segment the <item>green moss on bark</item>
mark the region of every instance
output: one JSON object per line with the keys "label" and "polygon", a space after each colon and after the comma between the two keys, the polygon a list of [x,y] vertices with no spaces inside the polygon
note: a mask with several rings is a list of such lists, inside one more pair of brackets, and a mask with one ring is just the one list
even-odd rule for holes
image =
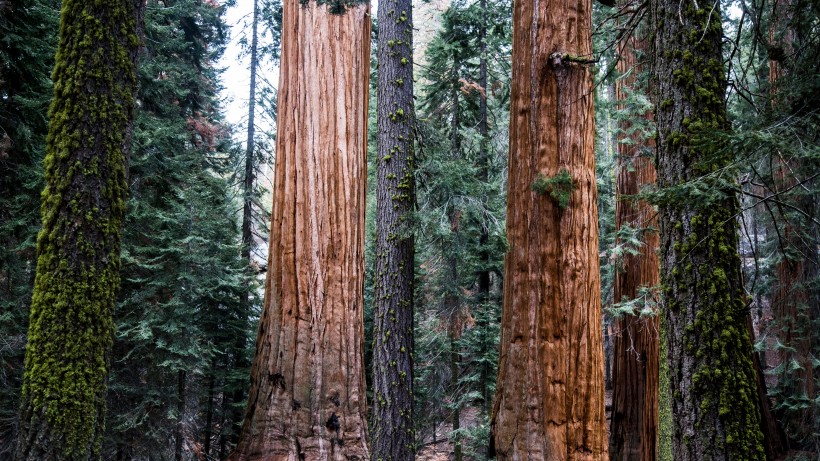
{"label": "green moss on bark", "polygon": [[136,2],[67,0],[62,3],[60,42],[53,74],[54,97],[49,113],[50,118],[45,161],[46,185],[41,196],[42,227],[37,240],[38,261],[31,310],[22,398],[21,431],[17,459],[98,459],[104,424],[106,380],[113,332],[112,309],[119,282],[120,238],[127,189],[125,148],[134,106],[135,58],[138,46]]}
{"label": "green moss on bark", "polygon": [[[674,430],[672,459],[681,460],[765,460],[756,389],[756,378],[751,356],[752,348],[746,323],[748,312],[745,302],[737,244],[737,227],[735,219],[740,206],[730,189],[718,183],[722,191],[707,200],[674,197],[660,205],[662,237],[662,280],[665,289],[664,332],[667,347]],[[703,176],[725,167],[731,161],[730,154],[708,142],[711,133],[728,128],[724,98],[725,80],[722,62],[722,35],[719,5],[699,6],[692,2],[683,5],[673,0],[652,0],[651,5],[653,22],[667,27],[657,27],[653,52],[657,79],[658,163],[658,181],[661,188],[671,189],[704,181]]]}

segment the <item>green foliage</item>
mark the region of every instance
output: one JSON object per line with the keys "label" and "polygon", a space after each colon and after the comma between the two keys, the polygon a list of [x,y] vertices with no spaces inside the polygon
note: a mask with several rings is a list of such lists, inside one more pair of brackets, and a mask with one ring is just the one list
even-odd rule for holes
{"label": "green foliage", "polygon": [[[242,198],[232,179],[245,165],[239,147],[232,146],[227,128],[221,123],[216,93],[218,74],[214,65],[227,40],[221,7],[193,0],[184,0],[171,9],[152,1],[147,5],[145,31],[147,49],[139,70],[141,107],[137,113],[130,175],[131,197],[129,201],[123,248],[123,284],[116,313],[116,339],[109,400],[110,430],[106,439],[106,453],[135,458],[159,457],[174,458],[175,441],[181,437],[187,447],[196,444],[209,456],[223,457],[233,425],[233,408],[226,403],[235,391],[246,388],[248,371],[237,366],[237,357],[248,357],[253,343],[251,320],[256,315],[241,303],[243,293],[254,293],[258,285],[246,269],[250,262],[241,258],[241,239],[237,218]],[[252,296],[255,307],[260,302]]]}
{"label": "green foliage", "polygon": [[50,77],[57,45],[57,36],[52,32],[58,29],[59,17],[58,2],[33,0],[0,4],[0,243],[0,337],[5,338],[0,343],[0,409],[0,459],[10,456],[15,447],[20,393],[22,382],[24,350],[35,268],[35,243],[40,218],[38,204],[43,186],[42,159],[44,155],[47,130],[47,111],[53,92]]}
{"label": "green foliage", "polygon": [[[479,2],[469,3],[456,1],[441,16],[441,29],[427,47],[424,77],[417,116],[421,122],[418,176],[417,257],[416,368],[416,425],[420,443],[432,441],[433,431],[452,420],[454,412],[476,414],[476,419],[449,434],[450,441],[459,444],[467,459],[482,459],[488,439],[489,413],[497,369],[502,268],[506,242],[504,237],[505,209],[503,186],[506,177],[509,101],[509,69],[511,5],[505,2],[488,1],[484,10]],[[482,100],[486,102],[487,134],[482,133]],[[487,85],[481,83],[481,56],[486,62]]]}
{"label": "green foliage", "polygon": [[730,53],[734,84],[729,100],[730,117],[735,131],[731,135],[718,136],[713,142],[733,155],[741,171],[744,212],[742,240],[749,263],[745,267],[746,284],[755,302],[752,313],[757,318],[772,318],[762,323],[757,347],[769,361],[769,392],[777,415],[794,449],[817,453],[820,448],[820,401],[807,394],[806,389],[820,387],[817,358],[820,354],[820,269],[818,262],[820,183],[816,179],[820,169],[820,64],[816,58],[820,50],[820,38],[817,34],[818,11],[816,2],[797,1],[786,4],[778,3],[776,11],[770,4],[751,4],[743,15],[729,22],[735,46]]}
{"label": "green foliage", "polygon": [[575,184],[568,170],[562,168],[555,176],[547,177],[540,173],[531,186],[533,191],[541,195],[549,195],[555,201],[559,208],[564,209],[568,206],[571,193],[575,189]]}

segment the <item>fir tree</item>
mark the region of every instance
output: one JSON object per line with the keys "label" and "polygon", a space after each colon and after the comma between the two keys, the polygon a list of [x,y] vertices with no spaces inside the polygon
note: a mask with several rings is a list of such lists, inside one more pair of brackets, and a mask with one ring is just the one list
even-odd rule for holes
{"label": "fir tree", "polygon": [[106,455],[123,459],[157,456],[179,459],[195,449],[221,459],[228,453],[227,437],[235,418],[229,397],[245,388],[247,369],[236,359],[249,353],[239,340],[249,338],[248,310],[239,300],[254,288],[244,269],[236,210],[241,207],[241,200],[231,182],[236,156],[220,118],[216,97],[218,74],[213,65],[224,47],[226,37],[221,8],[200,1],[186,0],[169,9],[160,2],[149,2],[146,13],[146,49],[139,70],[140,86],[129,184],[131,191],[126,218],[123,258],[123,285],[115,318],[117,329],[109,402],[110,428],[106,442]]}
{"label": "fir tree", "polygon": [[5,2],[0,5],[0,106],[0,243],[0,337],[4,338],[0,349],[0,405],[0,459],[8,458],[14,452],[17,434],[25,341],[36,261],[35,242],[40,220],[37,205],[43,186],[42,164],[48,127],[47,118],[48,107],[53,93],[50,76],[54,65],[57,37],[53,32],[58,29],[59,17],[58,3],[49,1],[34,0],[11,3]]}

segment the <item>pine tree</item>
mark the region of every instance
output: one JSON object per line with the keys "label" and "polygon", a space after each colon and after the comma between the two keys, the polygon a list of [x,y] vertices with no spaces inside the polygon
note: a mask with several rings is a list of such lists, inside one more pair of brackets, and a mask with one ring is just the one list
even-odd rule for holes
{"label": "pine tree", "polygon": [[[475,3],[453,2],[442,15],[439,32],[427,46],[418,115],[422,149],[418,161],[417,255],[420,262],[417,293],[423,300],[416,315],[418,344],[413,354],[417,361],[417,417],[418,439],[426,443],[432,439],[431,431],[448,420],[453,428],[449,438],[457,453],[472,459],[484,457],[488,438],[488,410],[493,389],[497,358],[500,274],[503,263],[503,225],[504,219],[503,180],[506,176],[505,139],[509,80],[508,63],[511,5],[504,2]],[[462,410],[478,407],[483,414],[477,419],[461,423]],[[430,394],[445,396],[437,399],[427,398]],[[449,360],[440,360],[446,350]]]}
{"label": "pine tree", "polygon": [[136,83],[135,63],[139,44],[138,25],[141,19],[141,2],[100,2],[96,5],[68,0],[62,4],[60,38],[54,73],[55,96],[50,109],[45,165],[46,186],[42,194],[42,229],[38,237],[38,263],[32,300],[22,397],[20,432],[16,460],[86,459],[99,458],[105,422],[105,396],[113,333],[112,310],[119,281],[120,241],[126,194],[126,157],[129,149]]}
{"label": "pine tree", "polygon": [[506,258],[500,363],[492,420],[494,450],[500,459],[606,459],[607,447],[604,402],[596,196],[591,77],[585,63],[591,60],[591,2],[580,1],[566,6],[547,3],[515,2],[513,16],[513,71],[511,104],[507,236],[510,247]]}
{"label": "pine tree", "polygon": [[364,459],[368,457],[363,349],[363,276],[367,122],[370,34],[369,5],[365,3],[328,3],[284,1],[280,83],[277,122],[277,139],[270,255],[264,305],[251,372],[251,386],[244,424],[237,447],[229,460],[277,459]]}

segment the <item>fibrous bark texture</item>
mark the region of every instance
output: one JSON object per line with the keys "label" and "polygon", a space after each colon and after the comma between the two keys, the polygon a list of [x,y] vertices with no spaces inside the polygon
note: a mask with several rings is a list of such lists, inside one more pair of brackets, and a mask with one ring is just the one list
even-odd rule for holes
{"label": "fibrous bark texture", "polygon": [[412,219],[415,197],[413,128],[415,123],[413,97],[412,0],[388,0],[379,4],[378,69],[378,138],[376,270],[374,292],[373,402],[372,459],[376,461],[409,461],[415,458],[415,436],[413,418],[413,309],[414,241]]}
{"label": "fibrous bark texture", "polygon": [[365,385],[363,359],[363,282],[365,197],[370,27],[369,4],[350,4],[342,11],[329,11],[334,5],[286,0],[284,6],[275,173],[268,275],[265,290],[265,298],[251,373],[249,399],[240,440],[230,460],[363,460],[368,459]]}
{"label": "fibrous bark texture", "polygon": [[[610,443],[611,460],[628,461],[651,461],[656,459],[657,453],[659,354],[659,333],[657,317],[636,312],[632,315],[625,315],[615,322],[613,369],[613,392]],[[648,202],[634,198],[644,186],[654,185],[656,178],[653,154],[654,145],[633,128],[633,124],[628,119],[621,122],[618,149],[616,228],[621,229],[628,226],[638,231],[643,245],[635,255],[627,253],[623,256],[622,267],[615,275],[614,302],[636,299],[642,287],[651,288],[659,284],[658,240],[656,211]],[[644,54],[648,47],[646,41],[631,34],[625,36],[619,44],[618,70],[623,76],[616,83],[616,97],[623,110],[630,93],[638,91],[637,76],[643,68],[636,58],[636,53]],[[655,301],[649,291],[640,302],[652,305]],[[649,118],[653,115],[648,113],[630,115]]]}
{"label": "fibrous bark texture", "polygon": [[[783,365],[778,384],[780,392],[779,400],[790,396],[803,401],[804,408],[784,412],[783,420],[791,436],[797,440],[809,439],[818,432],[812,428],[817,419],[814,414],[816,405],[805,405],[805,401],[816,397],[814,366],[812,358],[813,343],[818,335],[812,329],[818,310],[820,289],[812,281],[817,279],[819,269],[815,260],[817,227],[811,220],[799,222],[804,217],[792,216],[783,216],[782,230],[777,235],[783,239],[779,243],[784,258],[776,265],[777,284],[772,301],[776,336],[780,343],[784,345],[776,354],[777,366]],[[792,0],[774,0],[769,34],[771,51],[769,64],[771,93],[774,109],[789,111],[792,103],[786,95],[778,94],[781,85],[790,73],[789,64],[794,55],[795,42],[797,33],[793,25],[796,2]],[[773,174],[775,192],[795,190],[798,182],[794,172],[805,170],[802,159],[788,158],[782,152],[773,153],[775,170]],[[811,193],[798,198],[798,207],[811,216],[816,216],[817,205],[816,198]],[[807,190],[811,185],[803,185]],[[781,216],[786,211],[781,208]]]}
{"label": "fibrous bark texture", "polygon": [[[520,1],[514,3],[512,77],[507,228],[509,251],[506,255],[500,360],[492,418],[492,449],[501,460],[607,460],[607,431],[605,422],[595,165],[593,146],[593,98],[590,72],[582,62],[590,58],[591,3],[585,0],[562,3]],[[535,182],[547,185],[545,193],[538,193],[531,188]]]}
{"label": "fibrous bark texture", "polygon": [[[658,186],[667,192],[660,204],[661,254],[666,343],[668,355],[674,425],[673,450],[675,460],[765,460],[750,336],[747,322],[749,311],[745,301],[737,244],[738,201],[726,183],[716,173],[731,162],[731,154],[706,141],[710,132],[727,128],[720,5],[672,0],[652,0],[650,4],[654,39],[652,44],[653,74],[657,130]],[[714,182],[713,189],[724,192],[706,197],[689,195],[686,185],[697,180]]]}
{"label": "fibrous bark texture", "polygon": [[45,165],[46,186],[42,194],[42,228],[38,237],[38,261],[28,331],[17,460],[74,460],[99,459],[102,435],[104,431],[106,382],[113,336],[112,310],[119,281],[121,227],[125,208],[127,151],[130,146],[130,131],[133,115],[141,2],[105,0],[94,2],[67,0],[62,3],[60,39],[53,76],[55,92],[50,110]]}

